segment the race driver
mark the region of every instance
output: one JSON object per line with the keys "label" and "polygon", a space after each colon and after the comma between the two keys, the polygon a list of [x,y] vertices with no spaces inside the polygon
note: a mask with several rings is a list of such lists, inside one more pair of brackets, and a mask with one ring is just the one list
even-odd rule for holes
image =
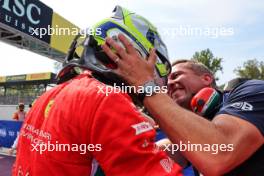
{"label": "race driver", "polygon": [[[111,87],[103,83],[120,85],[121,81],[111,70],[115,66],[101,49],[100,45],[104,43],[107,36],[115,38],[117,34],[122,33],[127,36],[136,48],[139,54],[146,57],[150,49],[154,47],[159,51],[160,58],[158,59],[155,74],[161,85],[166,85],[168,75],[170,71],[166,47],[160,39],[155,27],[150,24],[147,20],[117,5],[114,11],[114,16],[99,23],[93,28],[101,29],[101,33],[95,33],[87,37],[83,42],[79,43],[77,39],[73,42],[65,62],[65,66],[59,74],[59,85],[45,93],[37,100],[28,114],[28,116],[21,130],[17,156],[13,171],[13,175],[28,175],[39,176],[54,175],[73,176],[94,175],[98,163],[106,175],[113,176],[181,176],[181,168],[166,156],[165,152],[158,150],[154,143],[155,131],[149,123],[142,117],[133,104],[129,95],[125,93],[104,93]],[[74,51],[79,45],[84,47],[82,54],[78,59],[78,53]],[[81,150],[81,146],[88,150],[85,151]]]}

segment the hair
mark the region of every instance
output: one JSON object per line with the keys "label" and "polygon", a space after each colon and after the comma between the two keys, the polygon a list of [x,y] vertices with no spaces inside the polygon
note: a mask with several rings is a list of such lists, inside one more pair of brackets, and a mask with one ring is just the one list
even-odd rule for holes
{"label": "hair", "polygon": [[217,88],[217,87],[214,75],[209,69],[209,68],[202,63],[194,60],[180,59],[182,60],[177,60],[172,63],[172,66],[174,66],[178,64],[185,63],[187,68],[191,70],[195,73],[199,75],[205,74],[209,74],[212,78],[213,79],[211,85],[213,88]]}
{"label": "hair", "polygon": [[20,108],[24,109],[25,107],[24,103],[19,103],[18,106],[19,110]]}

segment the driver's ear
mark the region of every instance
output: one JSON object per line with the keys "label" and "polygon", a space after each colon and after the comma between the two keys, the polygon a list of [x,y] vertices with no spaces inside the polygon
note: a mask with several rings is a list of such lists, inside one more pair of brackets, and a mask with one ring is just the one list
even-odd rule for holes
{"label": "driver's ear", "polygon": [[203,82],[205,86],[210,86],[212,84],[213,80],[213,79],[212,75],[208,74],[207,75],[206,73],[201,76]]}

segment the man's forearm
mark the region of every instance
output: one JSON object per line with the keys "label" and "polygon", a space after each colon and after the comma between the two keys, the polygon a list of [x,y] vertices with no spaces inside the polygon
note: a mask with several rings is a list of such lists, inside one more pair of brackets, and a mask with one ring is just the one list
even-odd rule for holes
{"label": "man's forearm", "polygon": [[[170,97],[165,94],[157,94],[150,97],[145,97],[144,104],[152,115],[155,117],[160,126],[169,137],[173,143],[177,143],[181,142],[186,144],[190,141],[190,144],[210,144],[208,145],[217,144],[224,144],[228,143],[228,139],[221,133],[215,124],[193,113],[182,108],[175,103],[173,101]],[[210,152],[198,151],[188,151],[183,153],[187,159],[191,161],[201,171],[208,169],[203,167],[210,167],[209,164],[217,165],[219,161],[223,162],[223,154],[219,153],[215,155]]]}

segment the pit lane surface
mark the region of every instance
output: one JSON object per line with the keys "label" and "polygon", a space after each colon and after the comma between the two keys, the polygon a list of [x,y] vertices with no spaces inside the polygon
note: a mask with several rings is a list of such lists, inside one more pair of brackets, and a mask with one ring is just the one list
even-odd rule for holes
{"label": "pit lane surface", "polygon": [[0,176],[11,176],[11,174],[12,166],[15,160],[15,157],[11,156],[8,156],[0,154]]}

